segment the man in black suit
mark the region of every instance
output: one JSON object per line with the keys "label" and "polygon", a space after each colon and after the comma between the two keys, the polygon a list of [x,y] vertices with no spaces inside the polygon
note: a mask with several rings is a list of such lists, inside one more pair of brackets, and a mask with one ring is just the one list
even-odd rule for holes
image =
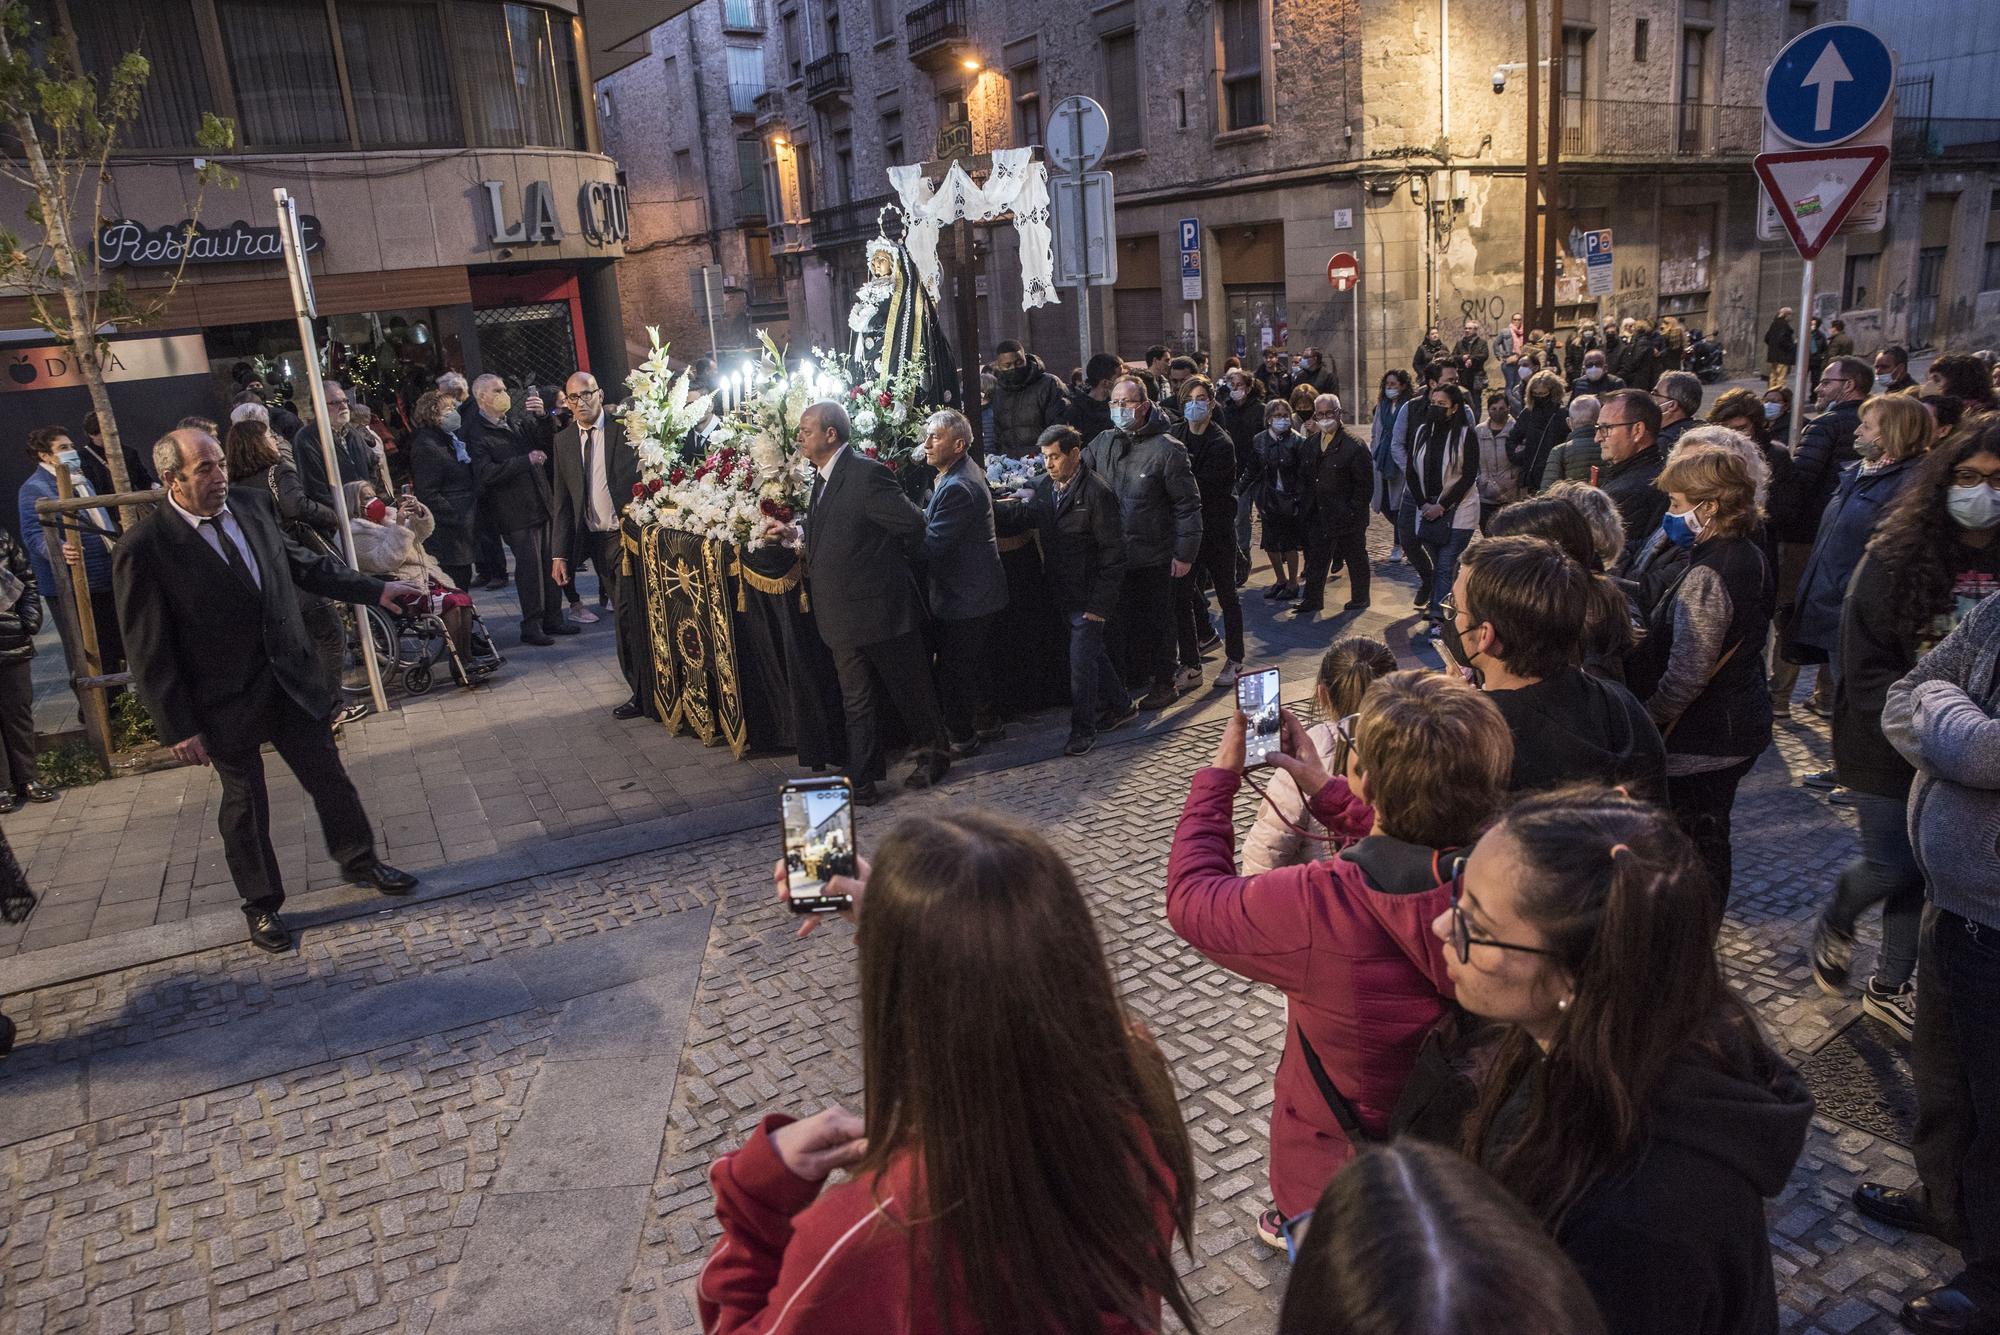
{"label": "man in black suit", "polygon": [[635,578],[619,576],[622,562],[621,510],[632,498],[639,476],[636,452],[626,443],[620,422],[604,411],[604,393],[590,372],[571,375],[564,388],[574,415],[554,436],[554,529],[552,575],[555,584],[567,586],[573,577],[566,554],[578,550],[578,538],[586,540],[588,558],[598,573],[601,591],[615,588],[617,654],[631,695],[611,711],[619,720],[640,717],[638,669],[646,638]]}
{"label": "man in black suit", "polygon": [[219,444],[206,432],[177,429],[154,446],[153,463],[169,498],[118,544],[112,561],[118,609],[134,683],[166,742],[184,763],[214,765],[223,787],[218,823],[228,864],[243,904],[253,944],[272,953],[289,949],[293,939],[277,915],[285,896],[269,832],[269,806],[260,747],[269,741],[314,801],[329,851],[349,881],[395,896],[410,893],[417,879],[378,860],[363,805],[342,765],[329,724],[330,691],[303,619],[297,589],[356,604],[379,602],[385,607],[426,592],[412,584],[379,581],[295,544],[282,530],[272,497],[260,487],[230,487]]}
{"label": "man in black suit", "polygon": [[938,680],[949,741],[955,756],[975,755],[983,743],[1005,735],[994,713],[994,695],[988,642],[994,618],[1008,604],[1007,582],[997,546],[991,491],[982,472],[969,457],[970,422],[956,410],[943,409],[928,418],[923,457],[938,473],[926,507],[923,545],[928,598],[936,632]]}
{"label": "man in black suit", "polygon": [[544,647],[554,644],[552,636],[578,634],[581,628],[566,618],[561,595],[554,582],[550,548],[551,490],[546,470],[549,429],[545,419],[538,416],[523,424],[510,418],[511,396],[500,376],[480,375],[471,385],[476,410],[463,417],[461,434],[471,455],[479,489],[479,508],[493,519],[513,554],[521,616],[521,643]]}
{"label": "man in black suit", "polygon": [[797,444],[817,473],[803,527],[811,603],[820,635],[833,654],[842,691],[848,741],[847,772],[855,785],[854,800],[866,806],[880,799],[874,784],[886,776],[876,724],[875,679],[876,675],[904,719],[918,763],[904,782],[910,788],[930,787],[950,768],[950,754],[924,647],[921,596],[910,558],[927,531],[924,515],[909,502],[886,467],[848,448],[851,430],[846,410],[835,402],[813,403],[801,415]]}

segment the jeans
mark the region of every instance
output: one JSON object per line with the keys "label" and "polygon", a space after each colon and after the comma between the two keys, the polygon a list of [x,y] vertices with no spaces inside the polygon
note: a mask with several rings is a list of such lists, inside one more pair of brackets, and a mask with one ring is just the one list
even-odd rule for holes
{"label": "jeans", "polygon": [[1250,552],[1252,533],[1252,516],[1261,484],[1246,486],[1238,498],[1234,534],[1238,552],[1246,554]]}
{"label": "jeans", "polygon": [[1470,528],[1449,528],[1447,540],[1441,543],[1432,542],[1420,536],[1418,509],[1414,499],[1406,495],[1399,518],[1398,531],[1405,554],[1420,582],[1419,591],[1426,603],[1426,614],[1433,622],[1443,619],[1440,604],[1454,583],[1459,560],[1475,531]]}
{"label": "jeans", "polygon": [[1200,667],[1199,645],[1204,619],[1199,588],[1200,576],[1206,571],[1223,614],[1225,647],[1228,662],[1242,663],[1245,651],[1242,610],[1234,576],[1237,554],[1226,531],[1205,529],[1201,549],[1189,574],[1174,581],[1179,658],[1182,665]]}
{"label": "jeans", "polygon": [[1727,905],[1732,883],[1731,819],[1734,800],[1741,781],[1754,765],[1754,757],[1721,769],[1686,775],[1669,775],[1667,782],[1667,805],[1708,870],[1717,902],[1716,924],[1719,931],[1722,910]]}
{"label": "jeans", "polygon": [[1988,1287],[2000,1286],[2000,928],[1974,922],[1932,905],[1923,910],[1918,997],[1912,1054],[1919,1113],[1912,1148],[1930,1211],[1959,1241],[1967,1272]]}
{"label": "jeans", "polygon": [[1893,989],[1908,981],[1916,969],[1919,932],[1924,901],[1923,881],[1909,840],[1904,800],[1850,790],[1850,796],[1860,821],[1860,855],[1841,872],[1826,919],[1843,934],[1851,935],[1862,912],[1878,903],[1882,905],[1882,945],[1874,976],[1882,987]]}
{"label": "jeans", "polygon": [[1097,728],[1096,719],[1101,712],[1123,713],[1132,703],[1105,648],[1105,622],[1089,620],[1079,612],[1069,616],[1069,663],[1072,706],[1072,736],[1094,736]]}

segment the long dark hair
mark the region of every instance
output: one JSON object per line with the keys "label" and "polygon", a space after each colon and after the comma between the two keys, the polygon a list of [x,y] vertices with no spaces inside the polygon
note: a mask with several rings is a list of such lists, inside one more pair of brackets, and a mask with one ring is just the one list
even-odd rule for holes
{"label": "long dark hair", "polygon": [[1365,1150],[1333,1178],[1317,1204],[1288,1283],[1277,1335],[1506,1335],[1528,1331],[1541,1335],[1604,1335],[1605,1327],[1592,1296],[1574,1267],[1534,1218],[1490,1176],[1446,1148],[1413,1139]]}
{"label": "long dark hair", "polygon": [[1951,609],[1955,565],[1965,549],[1959,538],[1961,530],[1949,513],[1948,497],[1953,471],[1965,460],[1981,452],[2000,456],[2000,420],[1985,420],[1946,439],[1923,456],[1916,473],[1880,521],[1867,547],[1868,557],[1885,565],[1889,576],[1889,606],[1893,611],[1898,638],[1912,643],[1930,627],[1935,618]]}
{"label": "long dark hair", "polygon": [[940,1328],[956,1326],[947,1313],[961,1306],[984,1335],[1097,1328],[1108,1311],[1153,1330],[1155,1302],[1163,1300],[1191,1331],[1199,1323],[1158,1229],[1162,1200],[1191,1250],[1194,1173],[1191,1150],[1165,1060],[1125,1015],[1089,909],[1068,866],[1038,834],[978,810],[904,821],[884,841],[872,869],[858,937],[868,1153],[856,1174],[880,1174],[900,1155],[915,1156],[919,1196],[907,1216],[928,1229]]}
{"label": "long dark hair", "polygon": [[[1732,1068],[1746,1045],[1765,1046],[1749,1010],[1722,979],[1713,949],[1720,908],[1694,847],[1668,814],[1614,789],[1580,787],[1530,795],[1511,807],[1490,836],[1511,839],[1521,863],[1521,914],[1539,929],[1552,956],[1548,966],[1565,972],[1574,987],[1546,1052],[1518,1026],[1500,1045],[1465,1133],[1467,1155],[1485,1163],[1551,1230],[1585,1192],[1641,1146],[1649,1107],[1671,1064],[1689,1059]],[[1501,1108],[1524,1080],[1530,1090],[1526,1116],[1499,1127]]]}
{"label": "long dark hair", "polygon": [[1633,621],[1631,607],[1624,593],[1606,574],[1588,523],[1575,505],[1558,497],[1536,496],[1508,504],[1490,518],[1489,536],[1523,535],[1539,537],[1552,542],[1592,576],[1592,596],[1584,634],[1586,663],[1618,663],[1631,652],[1644,632]]}

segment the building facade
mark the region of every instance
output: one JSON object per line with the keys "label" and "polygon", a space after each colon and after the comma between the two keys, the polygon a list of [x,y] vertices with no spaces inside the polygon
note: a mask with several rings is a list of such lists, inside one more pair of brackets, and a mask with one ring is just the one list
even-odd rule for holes
{"label": "building facade", "polygon": [[[743,347],[753,325],[805,346],[838,344],[893,165],[934,158],[944,127],[962,125],[972,152],[1040,142],[1050,109],[1072,93],[1092,96],[1107,110],[1116,194],[1117,281],[1092,293],[1092,345],[1134,357],[1155,342],[1255,357],[1262,346],[1323,348],[1346,381],[1405,365],[1428,324],[1451,330],[1476,317],[1490,332],[1523,306],[1527,103],[1523,4],[1432,0],[1150,0],[1005,6],[962,0],[703,0],[691,13],[653,30],[650,57],[599,85],[624,130],[609,131],[633,177],[636,253],[627,270],[629,322],[661,324],[683,347],[708,347],[695,267],[720,266],[729,298],[716,342]],[[1564,0],[1560,35],[1552,41],[1541,5],[1542,146],[1555,78],[1561,175],[1552,204],[1559,259],[1553,319],[1670,315],[1719,336],[1734,367],[1758,363],[1761,331],[1779,307],[1799,305],[1800,265],[1789,244],[1757,239],[1758,189],[1749,161],[1761,146],[1763,70],[1785,42],[1814,24],[1848,17],[1846,0]],[[1888,229],[1834,242],[1820,262],[1814,313],[1847,313],[1855,336],[1931,340],[1974,332],[1989,304],[1990,173],[1958,133],[1949,160],[1936,134],[1900,147]],[[1072,301],[1024,314],[1011,228],[973,228],[980,352],[1018,336],[1061,373],[1082,361]],[[1613,290],[1592,295],[1569,245],[1600,227],[1614,233]],[[1187,301],[1180,241],[1185,219],[1200,232],[1200,296]],[[1359,257],[1362,281],[1352,297],[1330,290],[1326,265],[1339,250]],[[2000,9],[1968,0],[1968,31],[1993,26]]]}
{"label": "building facade", "polygon": [[[272,187],[285,186],[305,214],[321,341],[333,372],[382,405],[406,401],[447,367],[546,384],[584,366],[619,383],[627,363],[614,267],[628,226],[617,164],[601,151],[583,25],[572,0],[396,0],[61,0],[48,6],[42,41],[63,44],[81,68],[101,77],[128,50],[139,48],[152,64],[139,115],[111,163],[97,245],[107,280],[120,277],[140,299],[167,282],[197,196],[195,133],[205,110],[234,120],[240,151],[218,160],[235,181],[202,197],[195,252],[164,313],[144,331],[119,339],[111,390],[125,436],[147,441],[185,413],[225,413],[236,368],[247,361],[272,385],[304,375],[291,298],[278,246]],[[13,374],[0,380],[0,427],[13,439],[39,421],[78,427],[89,406],[79,379],[30,318],[24,298],[0,295],[0,327],[10,332]],[[0,200],[17,230],[31,237],[26,196],[10,186]]]}

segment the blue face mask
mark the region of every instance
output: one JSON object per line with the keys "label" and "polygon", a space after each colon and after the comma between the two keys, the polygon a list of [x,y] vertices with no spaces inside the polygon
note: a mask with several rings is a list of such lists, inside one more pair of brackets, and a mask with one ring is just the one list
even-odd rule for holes
{"label": "blue face mask", "polygon": [[65,467],[73,471],[80,469],[80,453],[73,448],[56,451],[56,460]]}
{"label": "blue face mask", "polygon": [[1120,405],[1111,407],[1110,413],[1112,422],[1115,428],[1121,431],[1129,431],[1136,421],[1136,411],[1133,407]]}
{"label": "blue face mask", "polygon": [[1671,542],[1684,549],[1692,549],[1704,527],[1695,510],[1681,515],[1669,511],[1662,517],[1662,530]]}
{"label": "blue face mask", "polygon": [[1192,400],[1185,405],[1184,414],[1186,422],[1194,425],[1198,425],[1208,420],[1211,412],[1211,404],[1205,400]]}
{"label": "blue face mask", "polygon": [[1767,420],[1775,420],[1782,414],[1783,408],[1781,403],[1770,401],[1766,401],[1763,405],[1763,412]]}
{"label": "blue face mask", "polygon": [[1291,429],[1291,422],[1289,418],[1275,418],[1269,423],[1272,434],[1281,437],[1288,435]]}
{"label": "blue face mask", "polygon": [[445,433],[455,435],[461,428],[462,422],[460,414],[455,408],[447,411],[440,415],[439,426]]}

